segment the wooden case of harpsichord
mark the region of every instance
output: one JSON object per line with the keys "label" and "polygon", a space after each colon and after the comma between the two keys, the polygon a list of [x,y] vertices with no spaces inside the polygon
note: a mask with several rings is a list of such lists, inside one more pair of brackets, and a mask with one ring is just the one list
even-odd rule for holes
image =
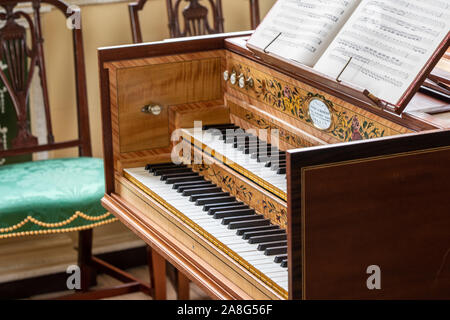
{"label": "wooden case of harpsichord", "polygon": [[[448,95],[419,90],[401,115],[353,95],[336,84],[328,86],[286,63],[277,64],[260,58],[244,47],[247,34],[239,33],[99,49],[99,60],[105,159],[106,191],[102,204],[168,261],[211,296],[220,299],[417,299],[450,298],[450,119]],[[126,173],[126,169],[171,161],[171,151],[179,142],[190,147],[193,155],[203,155],[204,163],[188,163],[192,169],[219,186],[288,232],[288,287],[282,288],[184,215],[182,210],[176,210],[159,195]],[[193,128],[197,120],[204,125],[233,123],[244,129],[276,131],[279,137],[279,149],[287,151],[286,189],[280,188],[254,175],[248,168],[223,160],[228,156],[206,149],[186,128]],[[438,65],[439,70],[448,69],[449,62],[444,59]]]}

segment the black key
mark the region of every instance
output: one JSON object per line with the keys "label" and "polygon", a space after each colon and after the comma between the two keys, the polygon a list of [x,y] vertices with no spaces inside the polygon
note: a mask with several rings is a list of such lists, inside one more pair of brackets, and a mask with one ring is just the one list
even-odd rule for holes
{"label": "black key", "polygon": [[281,247],[276,247],[268,248],[264,251],[264,255],[269,256],[281,254],[283,254],[287,253],[287,246],[279,246]]}
{"label": "black key", "polygon": [[243,235],[248,232],[260,231],[267,230],[272,230],[279,229],[279,226],[275,225],[265,225],[267,226],[263,226],[247,227],[239,228],[236,233],[238,235]]}
{"label": "black key", "polygon": [[234,201],[231,202],[213,203],[204,205],[203,210],[204,211],[208,211],[213,208],[224,207],[228,206],[229,207],[244,205],[244,203],[242,202]]}
{"label": "black key", "polygon": [[287,260],[287,254],[282,254],[284,255],[278,255],[274,258],[274,262],[276,263],[280,263],[284,260]]}
{"label": "black key", "polygon": [[239,127],[234,125],[233,126],[223,127],[216,128],[212,128],[212,129],[216,129],[221,131],[222,133],[233,132],[233,134],[236,130],[236,132],[240,132],[244,131]]}
{"label": "black key", "polygon": [[170,163],[166,164],[163,164],[159,166],[155,166],[157,167],[150,166],[150,170],[154,171],[161,170],[170,170],[181,169],[185,169],[192,170],[191,168],[184,164],[179,164]]}
{"label": "black key", "polygon": [[185,182],[200,181],[204,181],[203,177],[201,176],[193,176],[189,177],[179,177],[169,178],[166,180],[166,184],[171,184],[181,182]]}
{"label": "black key", "polygon": [[234,141],[234,145],[239,146],[237,145],[246,144],[244,143],[254,140],[252,141],[256,141],[256,137],[248,133],[242,131],[242,132],[237,131],[235,132]]}
{"label": "black key", "polygon": [[222,222],[223,225],[227,225],[231,223],[242,221],[256,221],[264,219],[264,217],[263,215],[253,214],[251,215],[242,216],[234,217],[228,217],[223,219]]}
{"label": "black key", "polygon": [[245,148],[244,153],[245,154],[250,154],[256,151],[257,149],[258,151],[258,147],[256,146],[252,147],[252,146],[247,147],[249,148]]}
{"label": "black key", "polygon": [[250,148],[255,149],[258,147],[258,143],[257,142],[253,142],[251,143],[247,143],[240,145],[237,146],[237,149],[241,151],[244,151],[250,149]]}
{"label": "black key", "polygon": [[217,212],[222,211],[235,211],[247,209],[250,209],[249,206],[245,205],[235,205],[231,204],[228,206],[218,207],[214,207],[209,209],[208,212],[209,215],[213,215]]}
{"label": "black key", "polygon": [[266,249],[274,247],[278,247],[287,245],[287,241],[271,241],[273,242],[269,242],[261,243],[259,244],[257,249],[260,251],[266,250]]}
{"label": "black key", "polygon": [[159,176],[165,174],[179,173],[183,173],[192,172],[192,169],[188,168],[180,168],[176,167],[178,168],[164,169],[155,169],[153,173],[154,173],[155,176]]}
{"label": "black key", "polygon": [[156,166],[150,165],[147,169],[147,165],[145,169],[152,173],[156,170],[165,170],[181,168],[186,167],[185,165],[168,164],[165,164]]}
{"label": "black key", "polygon": [[215,129],[232,128],[239,128],[233,124],[212,124],[210,125],[204,125],[202,128],[202,130]]}
{"label": "black key", "polygon": [[286,174],[286,172],[287,168],[285,167],[281,168],[280,167],[277,171],[277,174]]}
{"label": "black key", "polygon": [[257,149],[258,151],[258,145],[256,144],[250,144],[245,146],[243,146],[245,147],[240,150],[245,154],[249,154],[256,151]]}
{"label": "black key", "polygon": [[164,181],[165,181],[170,178],[174,178],[189,177],[194,177],[199,176],[199,174],[191,171],[192,172],[182,173],[164,174],[161,176],[161,180]]}
{"label": "black key", "polygon": [[267,230],[257,231],[246,232],[244,233],[242,238],[246,240],[251,238],[260,236],[278,234],[285,234],[285,230],[281,229],[271,229]]}
{"label": "black key", "polygon": [[230,143],[232,139],[234,141],[236,135],[240,134],[240,130],[238,129],[227,129],[222,131],[222,136],[219,138],[222,140],[229,141]]}
{"label": "black key", "polygon": [[268,154],[270,154],[271,151],[277,151],[274,149],[272,149],[272,145],[271,144],[266,142],[267,141],[260,140],[258,139],[259,150],[260,148],[262,153],[264,151]]}
{"label": "black key", "polygon": [[[252,159],[256,159],[261,158],[261,159],[265,157],[270,157],[272,151],[270,148],[270,146],[263,145],[259,147],[259,148],[256,152],[252,152],[251,157]],[[261,162],[260,160],[259,162]]]}
{"label": "black key", "polygon": [[249,146],[256,148],[257,146],[257,141],[253,140],[245,140],[245,143],[244,141],[236,142],[233,143],[233,147],[241,151],[243,151],[247,148],[251,147]]}
{"label": "black key", "polygon": [[265,226],[270,225],[270,220],[268,219],[262,219],[260,220],[245,221],[237,222],[232,222],[228,225],[228,229],[232,229],[247,228],[252,227]]}
{"label": "black key", "polygon": [[281,262],[281,267],[286,268],[288,267],[288,260],[286,259]]}
{"label": "black key", "polygon": [[173,189],[177,189],[181,187],[186,187],[190,185],[194,185],[209,184],[213,184],[209,181],[203,180],[204,181],[196,182],[186,182],[176,183],[173,185]]}
{"label": "black key", "polygon": [[216,212],[213,216],[214,219],[221,219],[230,217],[234,217],[250,215],[255,215],[255,211],[252,209],[247,209],[243,210],[221,211]]}
{"label": "black key", "polygon": [[[194,182],[180,183],[176,183],[174,184],[174,189],[177,189],[178,192],[180,193],[184,191],[185,190],[190,189],[209,188],[213,188],[217,186],[208,181],[203,181],[197,182],[199,181],[192,181]],[[177,188],[175,186],[179,186]]]}
{"label": "black key", "polygon": [[229,124],[231,125],[226,125],[208,126],[204,126],[203,129],[204,131],[213,130],[218,130],[223,131],[229,129],[231,129],[236,130],[240,128],[238,127],[233,124]]}
{"label": "black key", "polygon": [[266,155],[270,154],[270,151],[268,150],[266,145],[260,143],[256,146],[252,147],[251,145],[249,148],[249,154],[251,154],[251,158],[255,159],[258,155]]}
{"label": "black key", "polygon": [[[145,170],[149,170],[155,168],[166,166],[176,166],[176,164],[170,163],[161,163],[157,164],[148,164],[145,166]],[[182,166],[181,164],[180,166]]]}
{"label": "black key", "polygon": [[285,164],[287,160],[285,158],[283,159],[272,159],[271,161],[272,165],[282,165],[283,163]]}
{"label": "black key", "polygon": [[234,137],[233,146],[235,148],[242,148],[246,145],[258,143],[257,142],[255,139],[253,139],[246,135],[242,135],[240,136],[236,136]]}
{"label": "black key", "polygon": [[236,146],[237,148],[241,148],[247,145],[255,145],[259,144],[259,141],[257,137],[246,135],[240,135],[242,136],[237,136],[233,139],[236,141]]}
{"label": "black key", "polygon": [[195,204],[198,206],[201,205],[216,203],[231,202],[235,201],[236,200],[235,197],[231,196],[226,196],[222,197],[204,198],[197,199]]}
{"label": "black key", "polygon": [[195,194],[190,196],[189,200],[192,202],[194,202],[198,200],[199,199],[215,198],[229,196],[229,193],[225,193],[221,191],[219,192],[212,193],[206,194]]}
{"label": "black key", "polygon": [[185,189],[182,193],[183,196],[188,196],[196,194],[205,194],[221,192],[223,190],[219,187],[207,187],[201,186],[198,188],[193,188]]}
{"label": "black key", "polygon": [[285,234],[275,234],[271,235],[267,235],[255,236],[250,238],[249,241],[250,244],[264,243],[276,241],[283,241],[287,240],[287,235]]}

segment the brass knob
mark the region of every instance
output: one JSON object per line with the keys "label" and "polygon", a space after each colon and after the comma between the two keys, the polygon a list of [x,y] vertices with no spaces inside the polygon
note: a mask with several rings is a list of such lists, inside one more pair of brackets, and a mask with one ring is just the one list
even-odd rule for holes
{"label": "brass knob", "polygon": [[160,114],[162,110],[162,106],[157,104],[150,104],[143,107],[142,106],[141,112],[149,114],[152,114],[156,116]]}
{"label": "brass knob", "polygon": [[249,77],[246,79],[243,73],[239,77],[239,87],[243,89],[247,87],[249,88],[253,88],[254,84],[254,82],[253,78]]}

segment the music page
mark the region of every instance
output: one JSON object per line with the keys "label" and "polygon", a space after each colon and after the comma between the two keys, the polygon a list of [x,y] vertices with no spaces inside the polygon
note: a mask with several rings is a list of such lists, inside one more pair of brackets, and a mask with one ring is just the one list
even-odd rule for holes
{"label": "music page", "polygon": [[355,9],[361,0],[278,0],[274,6],[249,40],[248,43],[258,48],[285,58],[294,60],[298,62],[309,66],[313,66],[339,31],[339,30]]}
{"label": "music page", "polygon": [[335,78],[340,73],[351,58],[351,62],[341,75],[342,79],[366,89],[376,96],[391,103],[398,104],[406,91],[449,32],[450,22],[450,0],[364,0],[360,5],[313,68]]}

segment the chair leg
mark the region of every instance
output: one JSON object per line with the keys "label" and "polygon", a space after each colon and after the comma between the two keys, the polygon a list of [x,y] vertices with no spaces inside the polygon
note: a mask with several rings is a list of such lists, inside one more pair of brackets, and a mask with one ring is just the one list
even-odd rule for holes
{"label": "chair leg", "polygon": [[80,268],[81,274],[81,291],[88,291],[91,286],[96,284],[96,271],[92,264],[92,252],[93,232],[92,228],[87,230],[79,231],[78,250],[78,264]]}
{"label": "chair leg", "polygon": [[151,249],[151,247],[147,247],[148,253],[148,261],[152,264],[149,265],[150,273],[150,277],[152,282],[151,286],[153,287],[153,298],[156,300],[167,300],[166,289],[166,263],[165,259],[154,250]]}

